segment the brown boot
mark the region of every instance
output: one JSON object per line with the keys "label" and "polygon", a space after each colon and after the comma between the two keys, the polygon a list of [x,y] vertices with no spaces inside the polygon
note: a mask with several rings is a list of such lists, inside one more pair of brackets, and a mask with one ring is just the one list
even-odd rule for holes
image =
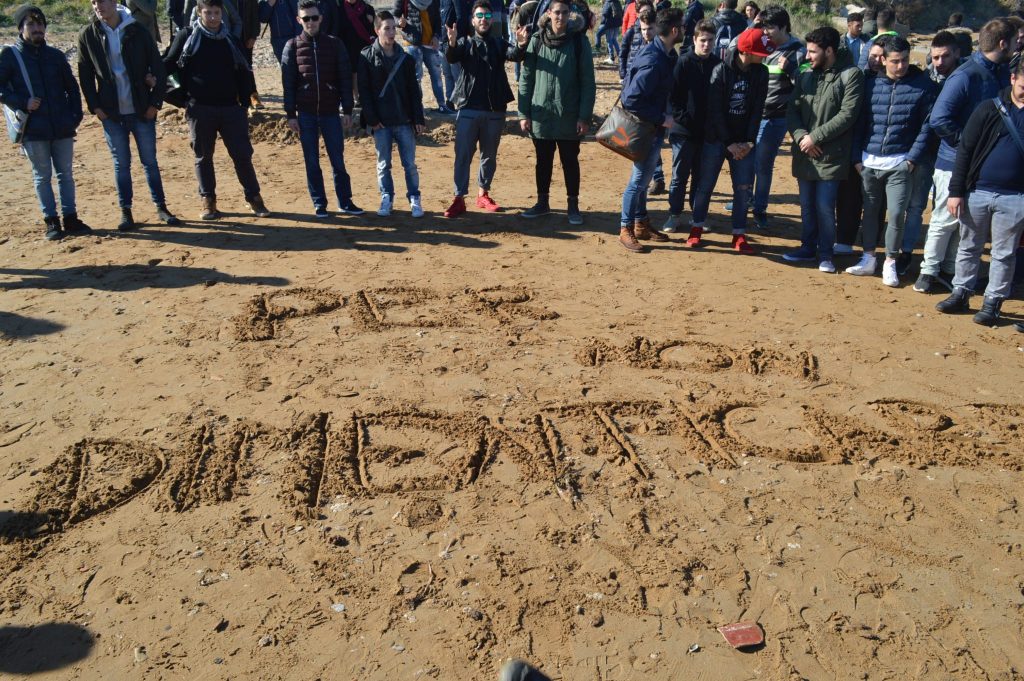
{"label": "brown boot", "polygon": [[217,209],[216,197],[211,195],[202,197],[203,203],[203,209],[199,219],[206,220],[217,220],[222,216]]}
{"label": "brown boot", "polygon": [[634,231],[636,239],[641,240],[649,240],[660,243],[669,241],[669,237],[656,230],[651,227],[649,217],[634,221]]}
{"label": "brown boot", "polygon": [[634,253],[642,253],[647,251],[637,240],[632,227],[624,225],[620,227],[619,243],[627,250]]}
{"label": "brown boot", "polygon": [[246,200],[252,212],[258,217],[262,218],[269,217],[271,213],[266,207],[261,196],[258,194]]}

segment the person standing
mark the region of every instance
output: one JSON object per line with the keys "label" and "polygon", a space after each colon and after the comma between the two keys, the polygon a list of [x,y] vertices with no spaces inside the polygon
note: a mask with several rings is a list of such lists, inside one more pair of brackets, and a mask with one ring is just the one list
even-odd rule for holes
{"label": "person standing", "polygon": [[817,260],[820,272],[836,273],[833,261],[839,183],[852,171],[849,161],[852,149],[854,128],[862,103],[864,73],[848,62],[839,62],[840,35],[833,27],[820,27],[807,35],[807,55],[811,69],[797,75],[785,122],[792,138],[792,172],[798,181],[802,227],[800,248],[783,256],[786,261],[793,262]]}
{"label": "person standing", "polygon": [[425,131],[422,97],[415,75],[415,67],[413,61],[395,40],[397,28],[394,17],[388,10],[377,12],[375,19],[376,41],[361,51],[357,74],[361,105],[362,126],[372,129],[377,157],[377,178],[382,200],[377,215],[384,217],[391,215],[395,190],[391,172],[393,147],[397,145],[400,160],[404,170],[407,194],[413,218],[423,217],[418,171],[415,158],[416,135]]}
{"label": "person standing", "polygon": [[623,18],[623,11],[620,0],[604,0],[602,5],[601,22],[595,34],[595,49],[600,50],[602,36],[606,36],[608,45],[608,57],[604,63],[613,64],[620,51],[618,40]]}
{"label": "person standing", "polygon": [[521,62],[529,36],[525,25],[516,30],[516,44],[507,46],[503,40],[495,37],[491,31],[492,12],[489,0],[476,0],[473,7],[474,36],[459,38],[455,26],[447,27],[449,46],[445,59],[461,66],[459,79],[455,87],[454,103],[458,111],[456,122],[454,182],[455,186],[454,199],[444,213],[445,218],[454,218],[467,211],[464,197],[468,194],[470,168],[475,150],[479,147],[478,191],[476,206],[488,212],[496,212],[501,209],[489,194],[496,168],[496,156],[504,127],[507,106],[514,98],[505,70],[505,61]]}
{"label": "person standing", "polygon": [[[862,69],[870,69],[868,58],[871,46],[877,44],[882,40],[891,37],[899,37],[899,33],[895,30],[896,16],[895,12],[892,8],[886,7],[877,11],[876,18],[876,31],[872,31],[867,45],[868,49],[867,51],[862,50],[858,66]],[[863,30],[867,31],[866,24]]]}
{"label": "person standing", "polygon": [[852,12],[847,17],[847,32],[844,38],[846,47],[852,59],[852,63],[856,65],[860,63],[862,52],[867,49],[868,42],[863,33],[864,18],[862,13],[856,12]]}
{"label": "person standing", "polygon": [[647,188],[654,174],[657,162],[660,158],[665,129],[676,123],[667,104],[671,91],[664,83],[671,82],[674,64],[674,47],[683,41],[683,11],[674,7],[657,12],[651,42],[636,55],[630,68],[621,98],[621,104],[624,109],[655,128],[656,132],[646,155],[634,162],[632,172],[622,198],[619,243],[629,252],[640,253],[646,250],[638,241],[668,242],[669,237],[651,227],[646,204]]}
{"label": "person standing", "polygon": [[688,0],[683,21],[685,37],[682,47],[684,50],[692,46],[695,39],[697,26],[704,20],[705,15],[703,5],[700,0]]}
{"label": "person standing", "polygon": [[767,211],[771,189],[775,162],[786,133],[786,111],[794,87],[793,83],[805,59],[806,49],[803,43],[791,34],[790,16],[785,9],[777,5],[769,5],[759,15],[764,32],[776,47],[775,51],[764,60],[769,75],[767,95],[754,149],[755,174],[752,211],[754,222],[759,229],[768,228]]}
{"label": "person standing", "polygon": [[913,287],[916,292],[930,293],[940,286],[951,287],[959,239],[960,223],[956,216],[947,212],[949,185],[961,135],[969,117],[981,102],[994,97],[1009,84],[1008,63],[1011,58],[1016,33],[1012,25],[1002,19],[995,19],[986,23],[979,33],[979,48],[966,62],[947,78],[933,108],[929,121],[930,127],[940,139],[933,178],[934,188],[934,209],[930,218],[918,280]]}
{"label": "person standing", "polygon": [[974,315],[973,322],[984,325],[993,325],[1000,319],[1002,302],[1009,296],[1017,262],[1016,250],[1024,232],[1024,62],[1018,62],[1011,76],[1011,85],[996,96],[981,102],[968,120],[959,143],[949,187],[948,212],[961,220],[961,238],[958,250],[952,294],[936,306],[939,311],[945,313],[969,312],[969,298],[976,287],[985,243],[991,241],[991,259],[988,281],[981,310]]}
{"label": "person standing", "polygon": [[443,78],[443,67],[444,57],[439,47],[444,34],[438,0],[395,0],[392,12],[398,20],[398,27],[402,33],[407,44],[404,49],[415,61],[417,82],[422,82],[424,66],[428,73],[432,90],[437,106],[435,112],[441,115],[452,115],[456,112],[446,106],[451,97],[446,95]]}
{"label": "person standing", "polygon": [[[921,233],[924,211],[932,194],[935,163],[939,145],[939,138],[930,129],[926,148],[914,173],[904,230],[903,245],[900,256],[897,261],[897,273],[902,277],[908,273],[911,262],[911,255],[917,246]],[[928,62],[925,72],[936,86],[936,91],[940,93],[946,79],[963,61],[959,56],[959,46],[955,37],[949,31],[940,31],[934,36],[930,48]]]}
{"label": "person standing", "polygon": [[888,216],[884,239],[886,256],[882,268],[882,282],[889,287],[899,286],[897,259],[901,254],[905,218],[915,171],[926,151],[929,130],[927,123],[937,88],[924,71],[910,63],[910,43],[901,37],[890,37],[884,44],[884,72],[868,74],[865,80],[865,102],[860,113],[854,148],[855,167],[862,179],[864,198],[864,213],[862,227],[863,255],[858,263],[846,269],[846,273],[861,276],[872,276],[876,269],[876,250],[883,207]]}
{"label": "person standing", "polygon": [[579,156],[581,140],[588,130],[592,116],[596,93],[595,77],[590,43],[584,33],[586,26],[581,16],[570,16],[570,6],[566,0],[553,0],[527,46],[519,86],[518,109],[521,129],[531,137],[537,157],[535,171],[537,202],[520,215],[528,220],[550,214],[549,192],[556,149],[562,166],[567,195],[569,224],[580,225],[584,220],[579,208],[580,173]]}
{"label": "person standing", "polygon": [[[16,10],[13,18],[19,32],[16,43],[0,51],[0,101],[9,107],[30,114],[24,125],[23,148],[32,166],[33,182],[46,227],[45,236],[46,240],[59,240],[65,235],[73,236],[90,233],[92,229],[78,218],[72,163],[76,130],[83,118],[79,87],[63,52],[46,44],[47,21],[42,10],[37,6],[23,5]],[[58,213],[51,180],[54,173],[57,177],[63,223]]]}
{"label": "person standing", "polygon": [[669,216],[661,231],[674,234],[683,224],[681,216],[688,182],[690,186],[689,205],[692,213],[694,205],[694,196],[700,181],[701,152],[703,147],[707,122],[708,92],[711,75],[714,69],[721,61],[713,51],[715,28],[711,22],[705,20],[697,24],[691,48],[677,59],[673,68],[673,84],[670,101],[674,121],[669,131],[669,140],[672,150],[672,178],[668,194]]}
{"label": "person standing", "polygon": [[350,127],[353,108],[351,71],[345,47],[341,40],[320,30],[322,18],[317,0],[300,0],[297,19],[304,28],[300,35],[286,43],[282,53],[282,76],[284,107],[289,128],[299,136],[302,148],[308,189],[314,206],[315,216],[320,219],[328,218],[327,199],[320,162],[320,136],[331,164],[334,187],[339,209],[343,214],[360,215],[364,211],[353,203],[351,182],[344,163],[344,128]]}
{"label": "person standing", "polygon": [[336,35],[341,38],[347,49],[350,63],[353,70],[354,82],[362,50],[374,43],[376,39],[375,18],[375,13],[372,5],[361,0],[340,0],[338,28]]}
{"label": "person standing", "polygon": [[774,45],[762,29],[752,28],[740,33],[735,47],[728,50],[725,59],[713,69],[709,89],[707,127],[701,162],[699,187],[694,200],[692,227],[687,246],[699,247],[710,204],[710,200],[724,162],[728,159],[733,191],[732,222],[732,250],[748,255],[754,252],[746,237],[746,216],[749,193],[754,180],[754,160],[753,151],[767,93],[768,71],[761,61],[775,50]]}
{"label": "person standing", "polygon": [[215,174],[213,156],[218,135],[222,140],[232,160],[236,175],[243,188],[246,202],[257,218],[270,216],[260,193],[260,187],[252,161],[254,151],[249,137],[248,110],[255,87],[252,71],[237,39],[229,33],[222,21],[222,0],[199,0],[197,20],[189,27],[178,32],[164,58],[164,66],[168,75],[177,74],[189,98],[186,114],[195,161],[195,170],[203,203],[201,220],[215,220],[222,216],[217,207]]}
{"label": "person standing", "polygon": [[742,14],[737,12],[738,0],[722,0],[711,20],[716,27],[715,48],[717,55],[724,60],[732,42],[744,31],[749,27],[747,18]]}
{"label": "person standing", "polygon": [[[78,70],[80,82],[88,110],[100,120],[112,157],[121,218],[118,229],[125,232],[136,227],[132,212],[133,200],[130,141],[133,137],[159,219],[170,226],[181,223],[167,208],[157,156],[156,143],[156,117],[161,106],[166,84],[164,68],[156,44],[148,31],[135,21],[130,13],[113,0],[91,0],[95,18],[78,36]],[[155,82],[151,88],[147,78]]]}

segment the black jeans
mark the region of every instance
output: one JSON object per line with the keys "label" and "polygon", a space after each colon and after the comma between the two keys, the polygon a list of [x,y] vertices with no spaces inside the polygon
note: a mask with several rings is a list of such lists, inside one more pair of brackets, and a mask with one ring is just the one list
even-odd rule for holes
{"label": "black jeans", "polygon": [[575,198],[579,197],[580,179],[580,168],[579,164],[580,140],[554,140],[533,138],[537,158],[535,171],[537,192],[539,196],[548,196],[552,177],[554,157],[557,148],[561,164],[568,198]]}
{"label": "black jeans", "polygon": [[861,223],[863,207],[863,188],[861,176],[851,164],[847,178],[840,181],[837,199],[836,243],[851,246],[855,243]]}
{"label": "black jeans", "polygon": [[260,186],[252,163],[253,149],[249,138],[247,110],[240,106],[216,106],[193,103],[188,106],[186,114],[190,130],[190,139],[195,159],[195,170],[199,185],[199,194],[204,197],[216,197],[216,181],[213,159],[217,136],[219,134],[233,162],[238,179],[244,190],[246,201],[260,195]]}

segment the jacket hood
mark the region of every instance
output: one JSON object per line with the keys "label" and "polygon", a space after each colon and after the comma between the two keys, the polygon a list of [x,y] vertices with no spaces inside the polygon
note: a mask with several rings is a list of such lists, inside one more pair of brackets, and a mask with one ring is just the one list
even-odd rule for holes
{"label": "jacket hood", "polygon": [[740,20],[747,24],[747,18],[734,9],[721,9],[713,16],[719,17],[725,20],[730,21]]}
{"label": "jacket hood", "polygon": [[137,23],[128,8],[122,5],[118,5],[116,8],[117,13],[120,17],[121,20],[116,29],[111,29],[99,18],[94,15],[93,22],[101,28],[112,30],[123,31],[129,24]]}
{"label": "jacket hood", "polygon": [[[585,20],[577,11],[571,11],[566,33],[576,33],[582,31],[585,26]],[[550,18],[546,13],[538,20],[538,28],[542,30],[546,29],[550,23]]]}

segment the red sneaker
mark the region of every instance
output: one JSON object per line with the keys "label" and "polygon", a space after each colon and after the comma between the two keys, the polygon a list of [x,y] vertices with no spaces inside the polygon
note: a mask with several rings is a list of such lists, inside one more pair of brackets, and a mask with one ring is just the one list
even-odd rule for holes
{"label": "red sneaker", "polygon": [[754,250],[750,244],[748,243],[744,234],[734,234],[732,238],[732,248],[736,251],[743,254],[753,254]]}
{"label": "red sneaker", "polygon": [[483,195],[477,197],[476,202],[476,206],[488,212],[496,212],[500,210],[500,206],[492,200],[488,193],[485,192]]}
{"label": "red sneaker", "polygon": [[456,196],[453,200],[449,207],[445,210],[443,214],[445,218],[454,218],[466,212],[466,207],[464,198],[460,196]]}
{"label": "red sneaker", "polygon": [[703,228],[694,226],[690,230],[689,235],[686,241],[686,246],[690,248],[695,248],[700,247]]}

